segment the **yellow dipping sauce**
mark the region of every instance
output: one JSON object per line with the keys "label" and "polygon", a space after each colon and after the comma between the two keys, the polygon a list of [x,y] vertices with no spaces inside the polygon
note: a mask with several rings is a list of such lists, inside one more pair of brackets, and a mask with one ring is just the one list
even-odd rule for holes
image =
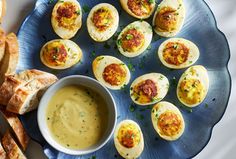
{"label": "yellow dipping sauce", "polygon": [[103,136],[107,128],[108,116],[108,110],[106,104],[104,100],[99,94],[92,90],[82,86],[71,85],[60,89],[54,94],[48,105],[46,117],[48,127],[54,139],[60,144],[68,148],[75,149],[84,149],[92,146],[98,143]]}

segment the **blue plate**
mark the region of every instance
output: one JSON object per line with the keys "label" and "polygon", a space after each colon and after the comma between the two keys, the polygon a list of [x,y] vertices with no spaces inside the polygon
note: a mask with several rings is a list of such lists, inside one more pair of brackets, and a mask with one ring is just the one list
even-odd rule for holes
{"label": "blue plate", "polygon": [[[191,112],[183,107],[176,97],[176,89],[174,77],[178,80],[185,70],[170,70],[163,66],[157,57],[156,53],[159,46],[165,39],[154,36],[151,49],[147,50],[144,54],[136,58],[128,59],[121,55],[115,47],[115,40],[109,40],[108,43],[95,43],[89,36],[86,27],[86,18],[89,13],[85,13],[83,17],[83,24],[82,28],[72,40],[79,44],[83,51],[84,56],[82,62],[72,68],[61,71],[55,71],[44,66],[40,61],[39,55],[40,49],[47,41],[54,39],[59,38],[54,32],[50,23],[50,17],[54,3],[50,4],[48,0],[38,0],[32,13],[26,18],[19,31],[18,35],[20,46],[20,59],[18,67],[18,71],[34,68],[50,72],[56,74],[59,78],[70,75],[79,74],[90,76],[94,78],[92,72],[91,63],[95,57],[91,54],[95,50],[96,56],[103,54],[115,56],[122,60],[127,64],[131,64],[135,66],[132,72],[132,78],[130,83],[137,77],[146,73],[154,72],[158,72],[167,76],[172,84],[168,94],[164,100],[174,103],[179,107],[185,119],[186,125],[186,129],[183,135],[179,140],[172,142],[165,141],[159,138],[152,126],[150,114],[150,107],[146,108],[137,106],[134,112],[129,112],[129,107],[132,102],[126,89],[119,91],[111,91],[117,104],[118,110],[118,122],[124,119],[132,119],[139,123],[143,132],[145,140],[145,148],[140,158],[143,159],[177,159],[190,158],[196,155],[205,147],[209,140],[214,126],[222,117],[226,109],[230,94],[231,86],[231,80],[227,66],[230,56],[229,46],[223,33],[218,30],[213,14],[207,5],[203,0],[184,0],[187,11],[186,19],[183,27],[181,31],[177,36],[191,40],[199,47],[201,54],[199,59],[196,64],[204,65],[208,70],[210,81],[210,88],[207,96],[205,100],[199,107],[195,108]],[[100,150],[92,154],[84,156],[70,156],[57,151],[48,145],[40,134],[36,119],[36,111],[35,111],[20,117],[30,136],[37,141],[43,146],[45,154],[50,158],[72,159],[86,159],[94,155],[99,159],[104,159],[121,158],[115,149],[112,139]],[[120,29],[130,23],[136,20],[123,11],[118,1],[106,0],[80,0],[80,4],[86,8],[90,8],[99,3],[104,2],[110,3],[116,7],[120,14]],[[147,21],[151,22],[152,17]]]}

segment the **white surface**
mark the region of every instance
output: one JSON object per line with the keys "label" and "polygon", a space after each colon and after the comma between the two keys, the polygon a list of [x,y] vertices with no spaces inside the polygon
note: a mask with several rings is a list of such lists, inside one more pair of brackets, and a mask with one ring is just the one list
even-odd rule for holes
{"label": "white surface", "polygon": [[[232,89],[231,98],[228,107],[224,116],[220,122],[214,127],[213,131],[212,136],[209,143],[201,153],[194,158],[199,159],[234,159],[236,155],[236,139],[235,135],[236,129],[235,125],[236,121],[236,108],[234,104],[236,103],[236,98],[232,98],[236,96],[236,89],[233,84]],[[231,51],[231,59],[229,64],[229,68],[231,73],[233,83],[236,83],[236,20],[236,0],[206,0],[216,17],[219,29],[224,32],[228,39]],[[2,24],[6,31],[17,31],[24,17],[29,13],[33,6],[35,1],[33,0],[7,0],[8,6],[7,14]],[[42,149],[39,145],[32,141],[27,151],[27,156],[31,159],[42,159],[46,158],[43,154]],[[197,144],[196,142],[192,144]]]}

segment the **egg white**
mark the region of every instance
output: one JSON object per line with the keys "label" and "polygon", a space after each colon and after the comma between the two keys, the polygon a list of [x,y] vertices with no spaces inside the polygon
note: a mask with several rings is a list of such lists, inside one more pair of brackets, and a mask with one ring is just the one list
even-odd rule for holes
{"label": "egg white", "polygon": [[144,21],[135,21],[124,28],[119,35],[117,40],[118,41],[127,30],[131,28],[136,28],[144,34],[144,38],[145,40],[144,44],[138,51],[134,52],[130,52],[123,50],[122,46],[119,45],[117,41],[117,44],[118,49],[120,52],[120,53],[127,57],[135,57],[141,54],[147,49],[150,44],[151,43],[153,34],[151,25],[148,23]]}
{"label": "egg white", "polygon": [[[154,25],[155,27],[155,22],[157,14],[158,14],[161,9],[161,8],[166,7],[170,7],[177,10],[176,13],[178,13],[179,19],[179,21],[177,25],[175,30],[168,32],[170,31],[163,32],[159,31],[154,27],[154,31],[157,32],[155,33],[163,37],[172,37],[178,34],[182,28],[183,26],[186,14],[185,6],[183,0],[163,0],[158,6],[155,12],[153,19],[153,27]],[[178,10],[179,5],[180,7]]]}
{"label": "egg white", "polygon": [[135,86],[141,82],[149,79],[153,81],[159,89],[157,94],[158,95],[153,98],[157,99],[153,101],[148,103],[140,103],[134,99],[137,98],[133,95],[133,89],[130,89],[130,95],[130,96],[134,103],[138,104],[139,105],[144,105],[142,106],[154,104],[162,100],[166,95],[168,91],[169,87],[169,82],[167,78],[163,75],[159,73],[150,73],[141,76],[135,79],[131,85],[131,87],[129,88],[134,88],[134,86]]}
{"label": "egg white", "polygon": [[[128,159],[134,159],[139,157],[143,151],[144,149],[144,140],[143,135],[141,129],[137,123],[131,120],[124,120],[118,124],[115,130],[114,135],[114,143],[116,148],[118,152],[123,158]],[[119,130],[122,125],[124,125],[125,124],[131,124],[135,126],[139,131],[140,132],[140,136],[141,136],[139,144],[134,147],[130,148],[127,148],[125,147],[121,144],[120,143],[117,137],[118,135]],[[128,157],[127,155],[128,153]]]}
{"label": "egg white", "polygon": [[[182,69],[190,66],[194,64],[198,59],[200,55],[200,53],[198,47],[192,42],[186,39],[180,38],[171,38],[163,42],[160,46],[158,50],[158,56],[163,65],[169,68],[174,69]],[[184,44],[189,50],[189,55],[187,61],[183,63],[178,66],[170,64],[165,61],[163,57],[163,53],[166,45],[167,44],[170,42],[178,42]]]}
{"label": "egg white", "polygon": [[[103,55],[104,56],[99,56],[94,60],[92,65],[93,71],[95,78],[105,86],[110,89],[114,90],[118,90],[122,88],[129,83],[131,76],[130,72],[126,64],[120,60],[115,57],[111,56],[107,56]],[[122,66],[126,71],[126,77],[124,81],[124,82],[117,86],[114,86],[104,80],[103,75],[104,70],[106,67],[107,66],[114,63],[117,64],[122,64]]]}
{"label": "egg white", "polygon": [[[58,69],[58,70],[70,68],[71,67],[77,63],[82,59],[82,51],[78,45],[72,41],[70,40],[57,39],[47,42],[41,49],[40,54],[40,58],[43,64],[48,67],[54,69]],[[58,42],[64,45],[67,51],[68,56],[64,66],[53,66],[47,63],[48,62],[44,60],[43,52],[44,52],[46,46],[54,42]]]}
{"label": "egg white", "polygon": [[[184,132],[185,128],[185,124],[184,119],[181,112],[179,110],[176,106],[169,102],[163,101],[158,103],[153,107],[151,114],[152,123],[154,128],[160,137],[166,140],[171,141],[177,140],[177,139],[181,137]],[[173,136],[169,136],[163,135],[159,132],[161,132],[158,127],[157,125],[159,116],[167,111],[169,111],[173,112],[178,115],[181,119],[183,126],[182,124],[182,128],[179,133]]]}
{"label": "egg white", "polygon": [[[53,29],[57,35],[63,39],[70,39],[75,36],[75,35],[81,27],[82,25],[82,10],[80,4],[77,0],[64,0],[62,1],[58,1],[54,7],[52,12],[51,21],[51,22]],[[59,24],[56,18],[57,14],[57,9],[66,2],[70,2],[73,3],[80,12],[80,13],[77,17],[74,23],[76,26],[75,28],[71,30],[63,27],[59,26]]]}
{"label": "egg white", "polygon": [[153,2],[151,6],[152,6],[152,10],[151,10],[150,14],[141,16],[139,16],[133,13],[129,8],[127,4],[128,2],[128,0],[120,0],[121,5],[124,10],[130,15],[136,18],[141,19],[146,19],[150,17],[153,13],[155,9],[156,4],[155,1]]}
{"label": "egg white", "polygon": [[[102,42],[107,40],[111,38],[113,36],[117,29],[119,24],[119,16],[118,12],[116,8],[110,4],[106,3],[100,3],[92,8],[88,16],[87,21],[87,27],[90,37],[94,40],[98,42]],[[102,32],[98,31],[96,27],[92,21],[93,15],[98,9],[102,8],[103,7],[108,8],[110,10],[113,17],[114,22],[107,30],[103,31]]]}
{"label": "egg white", "polygon": [[[194,65],[196,66],[192,66],[185,71],[180,78],[177,86],[177,96],[180,102],[186,106],[191,107],[195,107],[202,103],[206,96],[209,89],[209,77],[207,71],[205,67],[200,65]],[[204,90],[204,95],[203,97],[199,103],[193,104],[191,105],[185,102],[181,99],[179,95],[180,89],[180,87],[179,89],[181,82],[185,79],[196,79],[200,81],[203,86]],[[190,71],[192,70],[190,69],[194,69],[195,70],[197,75],[192,75]]]}

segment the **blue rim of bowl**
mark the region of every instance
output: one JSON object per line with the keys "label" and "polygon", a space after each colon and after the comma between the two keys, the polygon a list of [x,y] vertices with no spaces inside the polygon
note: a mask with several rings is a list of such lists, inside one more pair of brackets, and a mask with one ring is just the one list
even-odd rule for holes
{"label": "blue rim of bowl", "polygon": [[[227,101],[226,106],[221,116],[218,121],[215,122],[210,129],[210,134],[208,139],[204,146],[194,155],[188,158],[192,158],[195,157],[206,147],[210,140],[212,135],[213,128],[217,125],[224,115],[228,105],[231,94],[232,86],[232,80],[228,67],[229,61],[231,57],[230,49],[228,41],[225,35],[218,27],[217,22],[215,16],[213,12],[205,0],[202,0],[202,2],[206,5],[210,12],[213,18],[215,25],[215,27],[217,30],[223,37],[224,38],[227,45],[228,51],[228,56],[229,56],[227,61],[225,65],[225,67],[227,71],[229,79],[230,84],[229,95]],[[36,3],[40,0],[37,0],[35,4],[34,8],[23,21],[17,33],[18,36],[21,29],[22,31],[22,29],[29,18],[30,18],[37,8],[41,3]],[[32,139],[41,145],[41,146],[45,146],[42,144],[38,141],[34,139]]]}
{"label": "blue rim of bowl", "polygon": [[[101,88],[105,90],[110,97],[112,102],[114,106],[114,123],[111,124],[113,125],[111,131],[109,131],[107,136],[101,144],[100,144],[95,148],[91,150],[75,150],[70,149],[66,148],[64,148],[72,151],[70,152],[74,151],[73,153],[69,153],[64,151],[61,151],[59,148],[47,141],[43,132],[43,128],[40,126],[38,121],[41,120],[39,116],[39,111],[37,111],[37,121],[39,128],[40,132],[47,143],[57,150],[66,154],[73,155],[84,155],[92,153],[99,150],[100,149],[106,145],[107,143],[111,138],[114,133],[117,121],[117,112],[116,103],[112,95],[108,89],[99,82],[96,80],[90,77],[81,75],[72,75],[62,78],[59,80],[48,89],[43,96],[42,99],[43,100],[48,93],[49,92],[53,89],[55,88],[58,83],[61,83],[70,78],[81,78],[87,80],[89,80],[101,86]],[[82,152],[84,151],[84,153],[76,153],[76,151],[80,151]],[[58,143],[53,139],[59,146],[60,144]],[[40,103],[39,106],[41,105]]]}

